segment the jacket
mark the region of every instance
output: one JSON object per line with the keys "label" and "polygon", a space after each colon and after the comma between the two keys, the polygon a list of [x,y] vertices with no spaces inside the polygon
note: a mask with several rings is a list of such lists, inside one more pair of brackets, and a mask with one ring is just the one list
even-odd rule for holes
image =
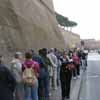
{"label": "jacket", "polygon": [[0,100],[13,100],[13,93],[15,89],[16,83],[16,82],[12,74],[7,68],[7,67],[4,66],[6,65],[0,64]]}

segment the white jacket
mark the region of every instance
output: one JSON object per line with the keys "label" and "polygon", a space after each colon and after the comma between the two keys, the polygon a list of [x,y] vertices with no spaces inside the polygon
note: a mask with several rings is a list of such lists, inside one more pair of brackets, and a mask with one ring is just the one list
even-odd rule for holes
{"label": "white jacket", "polygon": [[18,81],[18,83],[22,81],[22,64],[20,60],[18,59],[13,59],[10,63],[10,69],[14,76],[16,80],[17,83]]}
{"label": "white jacket", "polygon": [[57,58],[53,53],[49,53],[47,56],[51,62],[53,67],[57,67],[58,66],[58,62]]}

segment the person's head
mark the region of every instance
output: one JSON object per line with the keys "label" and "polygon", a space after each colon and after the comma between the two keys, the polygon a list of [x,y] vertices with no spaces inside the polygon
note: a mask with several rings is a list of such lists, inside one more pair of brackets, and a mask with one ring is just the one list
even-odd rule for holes
{"label": "person's head", "polygon": [[45,48],[42,49],[42,54],[43,56],[47,56],[47,49]]}
{"label": "person's head", "polygon": [[0,55],[0,64],[3,63],[3,57],[4,56]]}
{"label": "person's head", "polygon": [[25,57],[28,61],[28,59],[32,59],[32,54],[30,52],[26,52],[25,55]]}
{"label": "person's head", "polygon": [[66,58],[68,54],[66,53],[68,52],[63,52],[63,58]]}
{"label": "person's head", "polygon": [[77,56],[77,52],[73,52],[73,56]]}
{"label": "person's head", "polygon": [[51,48],[50,50],[50,54],[51,52],[54,53],[54,48]]}
{"label": "person's head", "polygon": [[42,49],[39,49],[38,52],[39,55],[42,55]]}
{"label": "person's head", "polygon": [[22,53],[20,52],[16,52],[14,56],[16,59],[22,59]]}
{"label": "person's head", "polygon": [[58,52],[57,48],[54,48],[54,52]]}

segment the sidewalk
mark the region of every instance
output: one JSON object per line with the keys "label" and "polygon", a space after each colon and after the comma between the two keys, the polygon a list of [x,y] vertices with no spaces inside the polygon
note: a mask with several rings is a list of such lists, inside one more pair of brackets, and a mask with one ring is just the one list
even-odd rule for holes
{"label": "sidewalk", "polygon": [[[78,100],[81,86],[83,75],[83,71],[81,71],[81,74],[79,79],[73,80],[72,78],[71,91],[70,96],[70,100]],[[52,100],[61,100],[61,88],[59,86],[58,89],[56,91],[52,91],[52,94],[50,98]]]}

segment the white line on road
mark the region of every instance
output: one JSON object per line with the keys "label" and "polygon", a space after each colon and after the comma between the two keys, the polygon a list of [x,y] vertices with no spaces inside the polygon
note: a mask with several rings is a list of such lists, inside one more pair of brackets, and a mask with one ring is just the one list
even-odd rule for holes
{"label": "white line on road", "polygon": [[80,98],[80,100],[85,100],[85,98]]}
{"label": "white line on road", "polygon": [[96,75],[95,76],[91,75],[90,77],[90,75],[86,77],[91,78],[96,78],[100,77],[100,76]]}

